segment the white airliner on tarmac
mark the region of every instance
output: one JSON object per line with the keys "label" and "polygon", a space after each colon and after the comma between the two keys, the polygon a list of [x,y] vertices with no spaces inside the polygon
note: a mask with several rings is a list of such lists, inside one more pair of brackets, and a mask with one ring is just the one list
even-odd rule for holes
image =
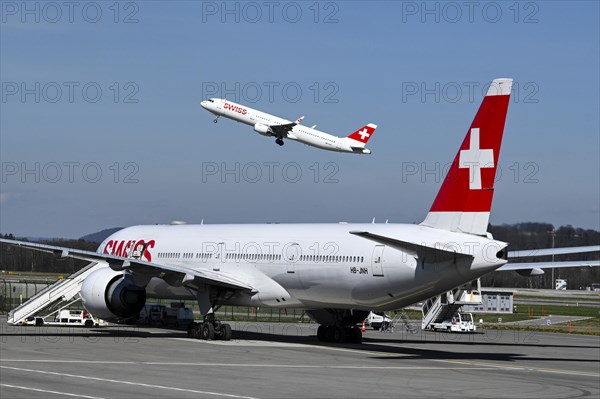
{"label": "white airliner on tarmac", "polygon": [[212,98],[201,102],[201,106],[216,116],[214,123],[221,116],[252,126],[257,133],[266,136],[274,136],[278,145],[282,146],[285,138],[293,140],[322,149],[333,151],[363,154],[372,153],[365,146],[377,127],[377,125],[369,123],[346,137],[337,137],[315,129],[316,125],[309,128],[300,124],[304,117],[299,118],[293,122],[223,99]]}
{"label": "white airliner on tarmac", "polygon": [[[507,264],[507,243],[495,240],[487,231],[496,171],[512,84],[512,79],[495,79],[487,93],[458,151],[447,176],[424,221],[419,224],[308,224],[154,225],[129,227],[110,235],[95,252],[2,239],[2,243],[53,253],[60,257],[71,257],[90,261],[92,269],[82,284],[80,294],[87,310],[96,317],[115,322],[124,321],[137,315],[144,305],[147,297],[197,300],[204,319],[202,323],[194,323],[188,333],[198,338],[228,340],[231,336],[230,326],[215,319],[215,310],[224,305],[288,308],[303,308],[319,324],[318,339],[326,341],[361,341],[361,333],[356,323],[362,321],[370,311],[398,309],[444,293],[496,270],[519,270],[522,274],[536,275],[540,267],[562,267],[581,266],[583,262],[529,263]],[[590,249],[546,249],[530,255],[582,252]],[[529,254],[517,253],[520,258]]]}

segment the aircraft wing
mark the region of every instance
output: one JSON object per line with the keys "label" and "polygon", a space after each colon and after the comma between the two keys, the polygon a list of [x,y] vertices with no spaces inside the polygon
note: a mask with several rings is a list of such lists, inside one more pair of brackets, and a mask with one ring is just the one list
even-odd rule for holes
{"label": "aircraft wing", "polygon": [[508,251],[508,258],[534,257],[540,256],[557,255],[578,253],[593,252],[600,251],[600,244],[595,246],[587,246],[571,247],[557,248],[535,249],[524,250]]}
{"label": "aircraft wing", "polygon": [[[600,266],[600,260],[584,260],[582,261],[528,262],[510,262],[495,270],[498,271],[515,271],[520,274],[526,276],[537,276],[545,273],[542,269],[551,268],[593,267]],[[571,247],[555,248],[535,249],[508,251],[508,259],[570,254],[585,253],[600,251],[600,246],[587,246]]]}
{"label": "aircraft wing", "polygon": [[471,255],[452,251],[430,247],[419,244],[403,241],[389,237],[373,234],[373,233],[357,231],[351,231],[348,233],[361,237],[383,244],[410,254],[420,259],[424,262],[434,263],[446,261],[453,261],[464,260],[471,262],[475,258]]}
{"label": "aircraft wing", "polygon": [[270,125],[269,128],[274,134],[276,136],[287,137],[296,125],[300,124],[300,123],[304,118],[304,116],[303,116],[299,118],[294,122],[290,123],[281,125]]}
{"label": "aircraft wing", "polygon": [[0,239],[0,243],[9,245],[53,254],[59,258],[72,258],[89,261],[104,261],[108,263],[111,268],[116,271],[126,270],[154,277],[165,278],[169,281],[179,280],[184,281],[195,280],[196,283],[203,282],[207,284],[240,290],[255,292],[256,290],[251,286],[234,278],[226,273],[202,269],[198,270],[180,266],[160,264],[139,259],[133,258],[127,258],[94,252],[22,241]]}
{"label": "aircraft wing", "polygon": [[520,270],[538,269],[549,268],[560,268],[583,267],[595,267],[600,266],[600,260],[592,260],[590,261],[568,261],[546,262],[536,262],[514,263],[510,263],[503,265],[495,271]]}

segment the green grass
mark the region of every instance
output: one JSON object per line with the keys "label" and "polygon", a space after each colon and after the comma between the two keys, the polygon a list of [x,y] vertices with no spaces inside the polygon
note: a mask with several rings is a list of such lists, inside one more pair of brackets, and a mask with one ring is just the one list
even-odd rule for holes
{"label": "green grass", "polygon": [[596,295],[590,295],[568,296],[559,296],[555,297],[545,296],[531,296],[519,294],[515,294],[513,298],[516,301],[521,300],[519,299],[526,300],[555,301],[566,302],[594,302],[592,301],[600,302],[600,294]]}
{"label": "green grass", "polygon": [[518,313],[515,314],[522,314],[530,316],[566,315],[567,316],[583,316],[587,317],[600,318],[600,307],[571,306],[567,305],[559,306],[561,305],[517,305]]}
{"label": "green grass", "polygon": [[592,318],[590,319],[580,320],[572,322],[572,326],[581,327],[594,327],[600,330],[600,319],[596,318]]}
{"label": "green grass", "polygon": [[[534,326],[512,325],[491,325],[483,326],[486,328],[502,330],[534,331],[538,332],[572,334],[578,334],[600,336],[600,325],[596,324],[597,325],[578,325],[579,322],[572,322],[570,327],[568,323],[554,324],[551,326]],[[581,322],[588,322],[587,319]]]}
{"label": "green grass", "polygon": [[8,271],[0,274],[0,278],[5,279],[43,279],[54,280],[67,277],[70,273],[43,273],[37,272],[15,271]]}

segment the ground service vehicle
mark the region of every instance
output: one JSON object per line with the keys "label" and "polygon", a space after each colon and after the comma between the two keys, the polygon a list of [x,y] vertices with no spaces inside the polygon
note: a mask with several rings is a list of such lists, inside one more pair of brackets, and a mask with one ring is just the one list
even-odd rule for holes
{"label": "ground service vehicle", "polygon": [[373,312],[371,311],[368,316],[365,320],[365,324],[371,327],[375,330],[379,330],[381,329],[385,330],[390,327],[392,320],[390,317],[383,312]]}
{"label": "ground service vehicle", "polygon": [[432,323],[429,329],[436,331],[459,332],[476,332],[476,326],[473,320],[473,317],[471,313],[457,313],[452,319],[446,320],[440,323]]}

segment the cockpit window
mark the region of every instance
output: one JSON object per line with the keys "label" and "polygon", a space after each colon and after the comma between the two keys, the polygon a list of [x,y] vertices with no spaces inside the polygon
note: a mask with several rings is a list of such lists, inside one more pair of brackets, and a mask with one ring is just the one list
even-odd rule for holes
{"label": "cockpit window", "polygon": [[214,103],[214,100],[210,99],[206,100],[212,103]]}

